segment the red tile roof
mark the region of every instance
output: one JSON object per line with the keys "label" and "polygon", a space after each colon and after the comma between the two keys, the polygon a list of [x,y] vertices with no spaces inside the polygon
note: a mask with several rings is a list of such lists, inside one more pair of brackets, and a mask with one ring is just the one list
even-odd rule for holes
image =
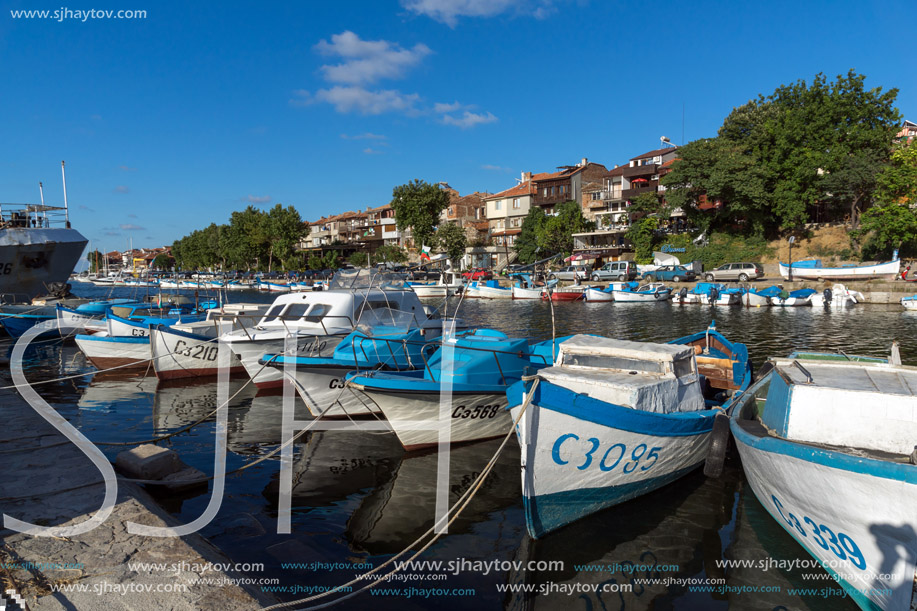
{"label": "red tile roof", "polygon": [[665,154],[665,153],[675,151],[678,147],[667,147],[665,148],[657,149],[632,158],[631,157],[631,161],[636,160],[652,157]]}

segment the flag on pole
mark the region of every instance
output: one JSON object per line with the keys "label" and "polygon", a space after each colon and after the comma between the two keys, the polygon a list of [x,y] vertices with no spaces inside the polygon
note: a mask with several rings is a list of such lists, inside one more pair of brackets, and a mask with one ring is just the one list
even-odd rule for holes
{"label": "flag on pole", "polygon": [[425,259],[429,261],[431,260],[430,253],[431,247],[426,245],[423,245],[421,249],[420,257],[422,260]]}

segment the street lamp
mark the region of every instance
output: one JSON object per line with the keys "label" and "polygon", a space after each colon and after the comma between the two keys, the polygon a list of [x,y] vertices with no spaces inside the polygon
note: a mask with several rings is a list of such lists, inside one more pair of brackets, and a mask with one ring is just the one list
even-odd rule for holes
{"label": "street lamp", "polygon": [[790,236],[788,240],[789,247],[788,262],[789,267],[788,274],[788,281],[793,282],[792,271],[792,247],[795,242],[795,236]]}

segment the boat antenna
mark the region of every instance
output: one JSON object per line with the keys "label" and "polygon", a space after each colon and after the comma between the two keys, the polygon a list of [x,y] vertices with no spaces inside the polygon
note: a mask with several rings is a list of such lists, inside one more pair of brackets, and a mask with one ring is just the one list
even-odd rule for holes
{"label": "boat antenna", "polygon": [[69,210],[68,205],[66,184],[65,169],[65,161],[62,160],[61,165],[62,171],[63,193],[64,199],[65,219],[66,229],[71,227],[69,219]]}
{"label": "boat antenna", "polygon": [[42,182],[39,182],[40,198],[42,206],[44,206],[43,187],[43,186]]}

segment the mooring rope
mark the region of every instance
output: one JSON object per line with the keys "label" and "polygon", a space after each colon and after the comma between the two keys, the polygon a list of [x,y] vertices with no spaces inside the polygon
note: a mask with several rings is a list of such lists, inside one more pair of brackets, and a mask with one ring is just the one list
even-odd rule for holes
{"label": "mooring rope", "polygon": [[[496,463],[507,443],[515,431],[516,427],[530,404],[540,380],[539,376],[523,376],[524,381],[535,380],[521,407],[519,414],[497,450],[475,481],[453,505],[449,511],[452,516],[445,525],[450,526],[460,515],[477,493]],[[429,534],[434,533],[434,537],[420,549],[403,562],[401,566],[412,561],[425,551],[442,536],[443,532],[435,533],[436,523],[407,547],[379,566],[347,582],[328,591],[305,598],[276,604],[267,607],[262,611],[271,611],[277,609],[283,609],[320,599],[326,596],[337,593],[344,588],[366,581],[367,577],[375,574],[393,563],[423,541]],[[403,569],[396,568],[359,589],[327,603],[299,609],[299,611],[312,611],[329,607],[349,599],[377,585]]]}

